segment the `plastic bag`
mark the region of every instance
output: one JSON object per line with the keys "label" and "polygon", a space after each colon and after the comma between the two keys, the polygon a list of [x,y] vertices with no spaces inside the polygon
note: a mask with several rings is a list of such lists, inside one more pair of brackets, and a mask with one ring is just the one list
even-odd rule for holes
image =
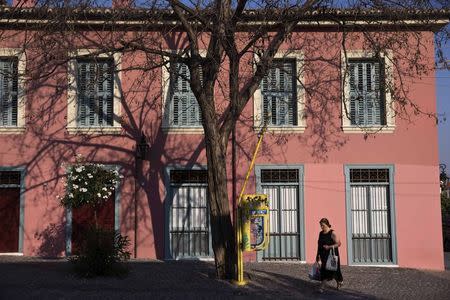
{"label": "plastic bag", "polygon": [[317,262],[313,264],[308,275],[311,280],[315,280],[320,281],[320,267],[318,263]]}
{"label": "plastic bag", "polygon": [[329,253],[325,267],[326,270],[333,271],[337,271],[338,265],[338,256],[335,255],[334,247],[332,247]]}

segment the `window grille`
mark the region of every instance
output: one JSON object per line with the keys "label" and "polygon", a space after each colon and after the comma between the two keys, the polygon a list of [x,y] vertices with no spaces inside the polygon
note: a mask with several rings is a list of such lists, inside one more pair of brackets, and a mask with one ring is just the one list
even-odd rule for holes
{"label": "window grille", "polygon": [[170,182],[173,184],[196,183],[201,184],[206,184],[207,182],[207,170],[171,170],[170,173]]}
{"label": "window grille", "polygon": [[0,171],[0,185],[20,185],[21,173],[17,171]]}
{"label": "window grille", "polygon": [[390,216],[391,212],[389,194],[390,187],[389,180],[389,169],[350,169],[350,211],[352,226],[352,261],[358,263],[388,263],[392,262],[392,242]]}
{"label": "window grille", "polygon": [[351,169],[350,172],[350,182],[353,183],[389,183],[389,170],[387,169]]}
{"label": "window grille", "polygon": [[17,126],[18,112],[18,74],[17,70],[18,62],[17,58],[1,58],[0,63],[0,126]]}
{"label": "window grille", "polygon": [[109,59],[91,59],[89,60],[77,60],[77,85],[78,115],[78,126],[113,126],[113,107],[114,67],[113,60]]}
{"label": "window grille", "polygon": [[299,181],[299,171],[296,169],[265,169],[261,170],[261,182],[264,183],[298,183]]}

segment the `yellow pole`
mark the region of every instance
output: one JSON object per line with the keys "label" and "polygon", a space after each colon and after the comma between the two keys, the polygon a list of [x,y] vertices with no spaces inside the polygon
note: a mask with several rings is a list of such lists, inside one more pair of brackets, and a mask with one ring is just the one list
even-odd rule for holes
{"label": "yellow pole", "polygon": [[[244,285],[247,283],[244,279],[243,262],[243,253],[241,245],[242,241],[241,220],[239,209],[235,209],[235,219],[236,223],[235,230],[236,239],[237,255],[237,277],[235,283],[237,285]],[[246,185],[250,176],[251,171],[255,163],[256,157],[260,147],[265,132],[267,127],[265,122],[263,127],[260,133],[257,145],[255,151],[253,155],[252,160],[247,172],[242,189],[241,190],[239,197],[237,200],[237,208],[238,208],[243,195],[245,191]]]}

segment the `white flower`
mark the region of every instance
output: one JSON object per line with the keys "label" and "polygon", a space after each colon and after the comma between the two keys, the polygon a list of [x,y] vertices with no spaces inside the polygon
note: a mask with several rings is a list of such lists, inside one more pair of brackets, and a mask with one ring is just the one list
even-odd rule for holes
{"label": "white flower", "polygon": [[125,177],[123,175],[119,175],[119,179],[120,177],[121,179]]}
{"label": "white flower", "polygon": [[75,171],[79,173],[82,172],[83,168],[82,167],[78,167],[74,169],[76,170]]}
{"label": "white flower", "polygon": [[80,191],[83,192],[87,192],[87,189],[85,188],[81,188]]}
{"label": "white flower", "polygon": [[103,191],[107,191],[107,188],[105,187],[102,188]]}
{"label": "white flower", "polygon": [[68,197],[69,195],[69,198],[74,198],[74,197],[73,193],[69,193]]}
{"label": "white flower", "polygon": [[85,181],[85,185],[88,185],[88,183],[89,182]]}
{"label": "white flower", "polygon": [[88,178],[93,178],[93,175],[89,173],[87,174]]}
{"label": "white flower", "polygon": [[79,187],[78,185],[74,184],[73,183],[73,188],[76,189]]}
{"label": "white flower", "polygon": [[96,196],[101,197],[101,194],[99,193],[96,194],[98,195]]}

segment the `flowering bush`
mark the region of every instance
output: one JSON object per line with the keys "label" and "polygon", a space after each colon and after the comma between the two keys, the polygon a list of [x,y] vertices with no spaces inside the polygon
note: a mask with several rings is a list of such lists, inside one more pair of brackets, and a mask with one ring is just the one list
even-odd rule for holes
{"label": "flowering bush", "polygon": [[78,157],[77,163],[69,168],[66,177],[66,194],[62,197],[60,199],[62,205],[67,208],[77,208],[86,204],[92,206],[96,206],[107,200],[115,189],[116,185],[122,177],[117,170],[106,169],[105,166],[100,164],[82,164],[80,161],[80,157]]}

